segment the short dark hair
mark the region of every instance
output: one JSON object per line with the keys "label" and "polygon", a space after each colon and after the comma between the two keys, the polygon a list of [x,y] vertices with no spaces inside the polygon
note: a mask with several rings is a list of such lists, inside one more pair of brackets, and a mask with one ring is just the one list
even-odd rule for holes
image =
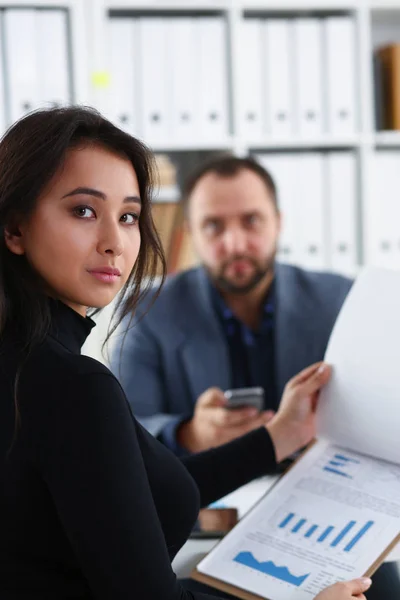
{"label": "short dark hair", "polygon": [[4,230],[31,214],[42,191],[62,165],[68,149],[92,144],[98,144],[129,160],[136,174],[139,186],[142,208],[139,222],[141,242],[138,258],[127,282],[121,292],[114,315],[118,314],[119,318],[109,332],[109,336],[124,316],[132,314],[142,296],[149,290],[161,263],[163,277],[165,272],[165,260],[160,240],[154,226],[151,211],[151,196],[154,168],[153,156],[146,146],[105,119],[94,108],[73,107],[53,108],[32,112],[11,126],[0,142],[0,337],[11,320],[17,319],[24,333],[24,340],[28,351],[46,335],[50,321],[49,303],[42,284],[31,267],[26,257],[13,254],[6,245]]}
{"label": "short dark hair", "polygon": [[276,185],[271,174],[252,157],[237,157],[229,153],[224,153],[208,160],[202,163],[190,174],[183,187],[182,202],[184,209],[187,209],[192,192],[199,181],[206,175],[210,173],[214,173],[224,178],[229,178],[233,177],[243,170],[248,170],[258,175],[265,185],[267,189],[271,194],[275,209],[279,210]]}

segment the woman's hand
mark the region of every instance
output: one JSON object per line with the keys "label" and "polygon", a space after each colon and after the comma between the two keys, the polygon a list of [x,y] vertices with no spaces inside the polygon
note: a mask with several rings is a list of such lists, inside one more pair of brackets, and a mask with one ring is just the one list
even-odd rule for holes
{"label": "woman's hand", "polygon": [[331,373],[331,369],[327,364],[320,362],[307,368],[291,379],[285,387],[279,409],[275,416],[266,426],[274,444],[277,462],[281,461],[309,443],[315,437],[315,415],[319,391],[329,380]]}
{"label": "woman's hand", "polygon": [[350,581],[338,583],[327,588],[320,593],[315,598],[315,600],[351,600],[352,598],[356,598],[360,600],[366,600],[363,592],[367,591],[371,585],[371,579],[367,578],[361,578]]}

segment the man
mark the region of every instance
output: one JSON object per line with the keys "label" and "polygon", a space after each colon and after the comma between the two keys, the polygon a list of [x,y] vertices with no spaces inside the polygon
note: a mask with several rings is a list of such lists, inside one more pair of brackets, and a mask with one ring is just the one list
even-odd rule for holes
{"label": "man", "polygon": [[[150,311],[127,334],[121,350],[122,334],[113,355],[113,370],[120,379],[135,414],[149,431],[179,455],[189,452],[197,452],[229,441],[255,428],[272,417],[277,408],[285,385],[291,377],[307,366],[323,358],[329,336],[338,313],[351,285],[351,281],[337,275],[311,272],[275,262],[281,222],[275,185],[271,176],[254,160],[227,155],[216,159],[202,166],[187,183],[184,195],[187,225],[202,266],[171,277]],[[224,389],[260,386],[265,390],[265,410],[260,413],[250,408],[227,410]]]}

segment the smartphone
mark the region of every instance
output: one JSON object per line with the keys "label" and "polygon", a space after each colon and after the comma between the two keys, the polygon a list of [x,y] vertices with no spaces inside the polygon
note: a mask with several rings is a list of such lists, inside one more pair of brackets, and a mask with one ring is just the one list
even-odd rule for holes
{"label": "smartphone", "polygon": [[250,408],[256,408],[260,413],[263,409],[264,403],[264,389],[261,387],[251,387],[247,388],[241,388],[228,390],[223,393],[228,402],[226,407],[229,409]]}

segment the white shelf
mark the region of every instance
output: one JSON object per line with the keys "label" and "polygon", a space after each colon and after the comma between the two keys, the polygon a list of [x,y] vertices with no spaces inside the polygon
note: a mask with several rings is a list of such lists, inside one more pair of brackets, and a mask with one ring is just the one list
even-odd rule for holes
{"label": "white shelf", "polygon": [[310,138],[306,139],[298,138],[279,139],[249,140],[246,141],[246,145],[251,148],[270,150],[271,149],[298,149],[319,148],[323,149],[347,147],[357,147],[361,142],[361,136],[350,136],[348,137],[336,137]]}
{"label": "white shelf", "polygon": [[76,0],[25,0],[23,2],[19,0],[0,0],[0,8],[7,7],[7,8],[20,7],[28,8],[31,7],[36,7],[69,8],[76,4]]}
{"label": "white shelf", "polygon": [[374,1],[369,3],[369,8],[374,11],[378,12],[382,11],[383,12],[388,10],[392,10],[396,12],[400,11],[400,9],[399,0],[376,0]]}
{"label": "white shelf", "polygon": [[232,6],[232,1],[228,0],[219,0],[215,2],[214,0],[129,0],[109,0],[105,3],[109,10],[133,10],[154,11],[174,10],[189,11],[197,11],[206,10],[215,12],[227,10]]}
{"label": "white shelf", "polygon": [[234,145],[234,137],[218,140],[195,140],[191,139],[187,141],[181,140],[167,140],[163,142],[157,141],[145,140],[144,142],[149,148],[155,152],[166,152],[191,151],[224,150],[232,149]]}
{"label": "white shelf", "polygon": [[166,203],[177,202],[180,197],[180,192],[178,186],[170,186],[166,187],[162,186],[154,191],[153,202],[158,203]]}
{"label": "white shelf", "polygon": [[249,0],[235,3],[243,10],[248,11],[279,12],[283,11],[302,12],[308,12],[312,10],[324,12],[343,11],[349,12],[358,8],[361,4],[361,0],[355,0],[347,2],[340,0],[307,0],[306,2],[303,0],[273,0],[269,2],[265,0]]}
{"label": "white shelf", "polygon": [[383,131],[375,134],[374,140],[376,145],[380,147],[385,147],[389,148],[396,147],[400,147],[400,131]]}

